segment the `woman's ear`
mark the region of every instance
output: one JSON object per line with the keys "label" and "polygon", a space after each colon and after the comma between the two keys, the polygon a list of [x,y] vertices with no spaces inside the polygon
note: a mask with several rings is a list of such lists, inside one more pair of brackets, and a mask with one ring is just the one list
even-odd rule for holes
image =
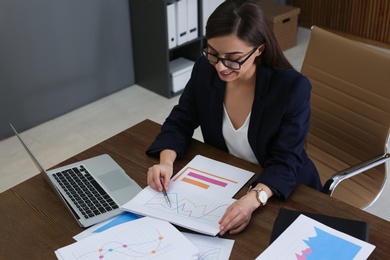
{"label": "woman's ear", "polygon": [[260,54],[264,51],[265,47],[265,44],[264,43],[258,47],[259,55],[262,55]]}

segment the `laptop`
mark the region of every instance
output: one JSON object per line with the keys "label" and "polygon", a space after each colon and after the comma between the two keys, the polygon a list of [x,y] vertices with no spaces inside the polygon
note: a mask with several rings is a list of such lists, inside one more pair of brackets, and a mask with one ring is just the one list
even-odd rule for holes
{"label": "laptop", "polygon": [[125,172],[109,155],[105,154],[81,161],[70,164],[62,167],[46,171],[42,166],[23,140],[14,127],[10,124],[12,129],[43,176],[75,218],[81,227],[87,227],[106,220],[122,213],[121,206],[130,200],[141,191],[141,187],[131,178]]}

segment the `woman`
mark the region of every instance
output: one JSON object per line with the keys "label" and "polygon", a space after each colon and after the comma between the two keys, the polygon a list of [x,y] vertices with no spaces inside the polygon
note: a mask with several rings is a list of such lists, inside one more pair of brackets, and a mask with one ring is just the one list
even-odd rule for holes
{"label": "woman", "polygon": [[149,168],[147,180],[150,186],[158,191],[162,191],[162,183],[167,190],[173,171],[173,164],[176,159],[181,157],[195,129],[200,126],[205,142],[239,157],[261,166],[263,171],[252,185],[253,189],[229,207],[220,221],[220,236],[229,231],[230,235],[240,232],[248,225],[253,211],[261,206],[265,206],[268,199],[274,195],[287,199],[298,182],[319,190],[322,188],[317,170],[305,152],[304,145],[310,123],[310,97],[311,85],[307,78],[295,71],[283,55],[265,15],[259,6],[254,1],[240,1],[226,0],[209,17],[206,27],[207,46],[202,52],[203,56],[196,61],[192,73],[178,104],[173,109],[163,125],[161,131],[147,151],[147,155],[159,155],[160,163]]}

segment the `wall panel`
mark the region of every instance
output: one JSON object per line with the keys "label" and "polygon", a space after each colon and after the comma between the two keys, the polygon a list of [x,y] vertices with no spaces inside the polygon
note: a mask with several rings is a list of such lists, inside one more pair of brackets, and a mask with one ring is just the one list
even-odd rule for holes
{"label": "wall panel", "polygon": [[330,29],[363,38],[388,44],[390,44],[390,5],[389,0],[308,0],[286,0],[286,4],[292,5],[301,8],[301,13],[299,17],[299,22],[300,26],[309,28],[313,25]]}

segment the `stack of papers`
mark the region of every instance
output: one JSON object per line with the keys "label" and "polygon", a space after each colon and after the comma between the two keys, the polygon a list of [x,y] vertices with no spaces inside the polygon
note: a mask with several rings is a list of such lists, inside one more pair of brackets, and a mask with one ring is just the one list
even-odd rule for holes
{"label": "stack of papers", "polygon": [[148,186],[130,201],[121,207],[122,209],[137,214],[158,218],[189,229],[201,233],[214,236],[219,233],[219,221],[224,214],[228,206],[235,201],[232,197],[237,193],[254,174],[254,173],[217,161],[198,155],[192,160],[179,172],[172,179],[167,193],[172,206],[167,205],[164,195]]}

